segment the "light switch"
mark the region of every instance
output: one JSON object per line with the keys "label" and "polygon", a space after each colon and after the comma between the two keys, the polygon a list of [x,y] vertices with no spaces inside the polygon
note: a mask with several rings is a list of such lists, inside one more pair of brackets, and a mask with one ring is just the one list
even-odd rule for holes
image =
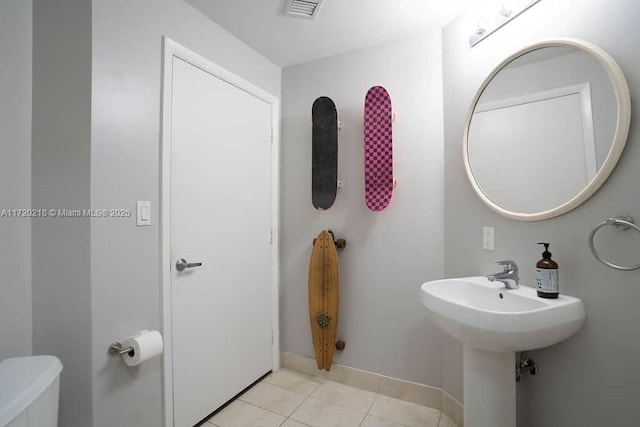
{"label": "light switch", "polygon": [[137,226],[151,226],[151,210],[150,201],[137,201]]}

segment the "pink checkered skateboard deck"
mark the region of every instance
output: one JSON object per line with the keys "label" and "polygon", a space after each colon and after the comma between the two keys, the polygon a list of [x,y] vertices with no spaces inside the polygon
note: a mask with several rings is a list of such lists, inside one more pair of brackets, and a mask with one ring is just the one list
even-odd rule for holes
{"label": "pink checkered skateboard deck", "polygon": [[386,89],[380,86],[371,87],[365,96],[364,119],[365,173],[365,199],[367,207],[373,211],[381,211],[388,206],[392,198],[394,185],[392,142],[392,106],[390,96]]}

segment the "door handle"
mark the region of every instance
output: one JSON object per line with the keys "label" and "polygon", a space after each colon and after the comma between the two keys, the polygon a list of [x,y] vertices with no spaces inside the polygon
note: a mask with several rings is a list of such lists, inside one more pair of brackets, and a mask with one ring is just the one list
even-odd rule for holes
{"label": "door handle", "polygon": [[190,263],[189,263],[183,258],[179,259],[178,259],[175,265],[176,268],[179,272],[183,271],[188,268],[192,268],[202,266],[202,262]]}

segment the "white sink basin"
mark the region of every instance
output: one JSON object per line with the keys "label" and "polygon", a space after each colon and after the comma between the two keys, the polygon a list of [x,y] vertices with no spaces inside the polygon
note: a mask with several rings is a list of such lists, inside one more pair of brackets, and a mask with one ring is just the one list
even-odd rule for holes
{"label": "white sink basin", "polygon": [[421,291],[422,301],[433,320],[446,332],[467,346],[491,352],[513,352],[531,350],[554,345],[574,335],[583,325],[585,318],[583,303],[580,299],[560,294],[559,299],[546,299],[538,297],[535,289],[525,286],[515,289],[506,289],[501,282],[489,282],[485,276],[440,280],[423,283]]}

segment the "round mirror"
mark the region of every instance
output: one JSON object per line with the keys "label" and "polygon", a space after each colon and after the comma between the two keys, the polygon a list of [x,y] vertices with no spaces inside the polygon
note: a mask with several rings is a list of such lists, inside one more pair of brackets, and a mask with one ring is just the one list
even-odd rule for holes
{"label": "round mirror", "polygon": [[463,152],[466,171],[475,191],[490,208],[506,217],[527,221],[547,219],[563,214],[577,207],[598,190],[615,167],[626,142],[630,121],[630,100],[628,87],[623,74],[616,62],[604,51],[592,44],[572,39],[560,39],[538,43],[516,52],[496,67],[483,83],[472,101],[465,125]]}

